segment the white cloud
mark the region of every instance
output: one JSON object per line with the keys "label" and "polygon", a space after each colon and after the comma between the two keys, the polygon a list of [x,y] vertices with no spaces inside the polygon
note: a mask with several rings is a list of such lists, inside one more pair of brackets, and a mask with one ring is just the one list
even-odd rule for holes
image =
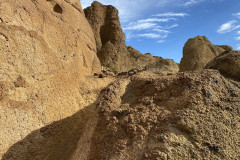
{"label": "white cloud", "polygon": [[174,28],[180,26],[177,24],[174,24],[165,28],[169,29]]}
{"label": "white cloud", "polygon": [[165,40],[158,40],[157,43],[161,43],[165,42]]}
{"label": "white cloud", "polygon": [[238,18],[240,18],[240,12],[236,13],[235,13],[232,15]]}
{"label": "white cloud", "polygon": [[240,50],[240,44],[237,45],[237,50]]}
{"label": "white cloud", "polygon": [[169,22],[171,20],[177,20],[174,18],[161,18],[163,19],[155,18],[150,18],[146,19],[138,20],[138,23],[142,23],[151,22]]}
{"label": "white cloud", "polygon": [[156,28],[152,30],[155,31],[159,33],[170,33],[170,31],[162,29]]}
{"label": "white cloud", "polygon": [[123,27],[123,30],[141,30],[150,29],[155,27],[158,25],[155,23],[140,23],[136,22],[138,23],[132,23],[128,24],[128,26],[127,27]]}
{"label": "white cloud", "polygon": [[225,33],[230,32],[232,31],[240,28],[240,25],[236,25],[237,23],[237,21],[233,20],[231,21],[229,21],[221,25],[217,31],[217,32],[221,34]]}
{"label": "white cloud", "polygon": [[184,12],[180,13],[168,12],[164,13],[162,13],[154,15],[154,16],[161,17],[184,17],[189,15],[186,13],[182,13]]}
{"label": "white cloud", "polygon": [[186,6],[192,5],[198,3],[196,0],[190,0],[186,2],[183,4]]}
{"label": "white cloud", "polygon": [[240,31],[236,31],[238,32],[236,33],[240,35]]}
{"label": "white cloud", "polygon": [[153,39],[157,39],[161,38],[162,39],[166,38],[167,35],[166,34],[164,35],[159,34],[155,33],[145,33],[141,34],[137,34],[137,37],[149,38]]}
{"label": "white cloud", "polygon": [[240,41],[240,36],[236,37],[235,36],[235,40],[236,40]]}

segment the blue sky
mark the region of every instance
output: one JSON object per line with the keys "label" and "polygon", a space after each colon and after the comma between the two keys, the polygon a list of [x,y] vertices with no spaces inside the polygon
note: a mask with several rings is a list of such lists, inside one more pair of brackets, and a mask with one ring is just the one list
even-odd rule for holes
{"label": "blue sky", "polygon": [[[180,62],[182,55],[182,49],[185,43],[188,39],[199,35],[206,36],[213,44],[224,45],[230,45],[236,50],[240,50],[240,0],[98,0],[103,4],[115,6],[119,11],[120,19],[123,31],[126,35],[126,41],[127,45],[130,45],[137,49],[142,53],[150,53],[155,56],[160,56],[160,57],[173,59],[177,62]],[[94,0],[81,0],[83,8],[89,6]]]}

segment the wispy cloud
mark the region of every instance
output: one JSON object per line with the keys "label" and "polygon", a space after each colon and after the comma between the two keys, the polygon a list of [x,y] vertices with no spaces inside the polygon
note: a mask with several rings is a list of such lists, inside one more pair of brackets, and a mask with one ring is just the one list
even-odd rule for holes
{"label": "wispy cloud", "polygon": [[160,13],[153,16],[162,17],[184,17],[189,15],[186,13],[182,13],[184,12],[180,13],[168,12],[164,13]]}
{"label": "wispy cloud", "polygon": [[217,31],[217,32],[221,34],[225,33],[230,32],[232,31],[240,28],[240,25],[237,25],[237,21],[236,20],[233,20],[229,21],[221,25]]}
{"label": "wispy cloud", "polygon": [[234,13],[233,16],[239,18],[240,20],[240,12],[236,13]]}
{"label": "wispy cloud", "polygon": [[157,43],[161,43],[165,42],[165,40],[158,40]]}
{"label": "wispy cloud", "polygon": [[190,0],[186,2],[183,4],[186,6],[188,6],[198,3],[198,1],[196,0]]}
{"label": "wispy cloud", "polygon": [[171,20],[177,20],[174,18],[160,18],[162,19],[156,18],[150,18],[146,19],[138,20],[138,23],[142,23],[153,22],[169,22]]}
{"label": "wispy cloud", "polygon": [[236,40],[240,41],[240,36],[236,37],[235,36],[235,40]]}
{"label": "wispy cloud", "polygon": [[240,35],[240,31],[236,31],[238,32],[236,33]]}
{"label": "wispy cloud", "polygon": [[237,50],[240,50],[240,44],[237,45]]}
{"label": "wispy cloud", "polygon": [[123,30],[144,30],[153,28],[157,26],[157,24],[155,23],[144,23],[132,22],[134,23],[129,23],[127,27],[123,27]]}
{"label": "wispy cloud", "polygon": [[163,39],[167,37],[167,35],[166,34],[152,33],[145,33],[141,34],[137,34],[137,37],[140,37],[154,39]]}
{"label": "wispy cloud", "polygon": [[126,34],[127,40],[129,40],[133,38],[143,38],[152,39],[156,40],[157,43],[162,43],[166,41],[166,39],[171,32],[172,29],[177,27],[180,26],[176,23],[172,23],[176,21],[177,21],[181,18],[184,18],[185,16],[189,16],[188,14],[183,12],[179,13],[171,12],[167,12],[165,13],[161,13],[157,14],[145,19],[142,19],[138,20],[135,22],[128,23],[123,26],[123,29]]}

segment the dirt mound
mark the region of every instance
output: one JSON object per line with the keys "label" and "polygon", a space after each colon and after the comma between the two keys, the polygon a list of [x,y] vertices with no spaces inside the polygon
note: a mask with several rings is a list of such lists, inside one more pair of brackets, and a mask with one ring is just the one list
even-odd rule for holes
{"label": "dirt mound", "polygon": [[218,55],[223,52],[228,50],[232,50],[232,47],[224,45],[214,45],[204,36],[197,36],[197,37],[189,39],[186,43],[183,49],[183,58],[181,59],[180,66],[180,72],[198,70],[202,70],[206,65],[209,62]]}
{"label": "dirt mound", "polygon": [[94,36],[89,24],[85,17],[79,1],[75,0],[43,0],[39,1],[33,0],[5,0],[0,2],[0,57],[0,129],[0,160],[3,153],[5,153],[11,145],[22,139],[33,131],[55,121],[69,116],[75,113],[84,106],[85,102],[81,101],[83,99],[81,93],[82,85],[85,76],[95,72],[99,72],[101,68],[100,63],[96,55],[96,46]]}
{"label": "dirt mound", "polygon": [[217,71],[209,70],[203,70],[205,71],[193,73],[189,72],[185,73],[179,73],[171,76],[155,74],[151,72],[143,72],[128,79],[120,80],[112,84],[102,91],[102,98],[97,106],[99,110],[99,120],[93,135],[91,142],[91,149],[88,156],[89,159],[150,159],[229,159],[238,159],[240,155],[239,137],[240,133],[239,121],[240,121],[239,113],[240,97],[240,83],[225,79]]}
{"label": "dirt mound", "polygon": [[227,77],[233,78],[234,79],[240,81],[240,51],[227,51],[222,53],[207,64],[205,68],[208,69],[214,69],[219,70],[221,74]]}
{"label": "dirt mound", "polygon": [[151,68],[163,70],[170,70],[174,72],[178,71],[178,65],[172,60],[168,59],[164,59],[160,57],[153,57],[150,55],[143,55],[137,50],[132,47],[131,46],[127,47],[125,41],[125,36],[122,30],[118,14],[118,10],[114,7],[110,5],[103,5],[95,0],[91,6],[84,10],[86,17],[90,24],[93,30],[95,36],[97,48],[97,54],[100,60],[102,65],[111,69],[112,70],[120,72],[125,72],[131,69],[138,69],[140,70],[144,68]]}

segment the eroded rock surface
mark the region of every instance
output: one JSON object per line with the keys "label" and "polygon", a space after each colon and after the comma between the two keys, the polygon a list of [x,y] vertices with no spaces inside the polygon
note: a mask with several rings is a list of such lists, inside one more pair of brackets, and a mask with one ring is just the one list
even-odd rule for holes
{"label": "eroded rock surface", "polygon": [[194,38],[190,38],[186,43],[183,49],[183,58],[181,59],[180,66],[180,72],[188,71],[201,70],[205,67],[208,62],[209,62],[214,58],[221,53],[225,51],[232,50],[232,47],[224,45],[214,45],[204,36],[198,36]]}
{"label": "eroded rock surface", "polygon": [[118,10],[114,7],[110,5],[106,6],[96,1],[94,1],[91,6],[85,9],[84,10],[86,17],[90,24],[93,30],[96,41],[97,49],[97,54],[103,66],[111,68],[115,70],[122,71],[126,71],[130,69],[129,66],[130,66],[129,57],[129,53],[128,53],[125,41],[125,36],[122,31],[118,14]]}
{"label": "eroded rock surface", "polygon": [[178,72],[179,69],[178,64],[171,59],[165,59],[161,57],[153,56],[150,53],[142,54],[137,50],[130,46],[127,47],[127,48],[130,54],[131,67],[134,68],[141,70],[143,69],[152,70],[156,70],[167,71],[175,73]]}
{"label": "eroded rock surface", "polygon": [[118,81],[108,86],[102,93],[103,97],[96,107],[99,109],[99,120],[93,135],[91,142],[91,149],[88,156],[89,159],[97,159],[101,160],[106,159],[140,159],[144,160],[163,159],[226,159],[239,159],[240,148],[239,144],[240,126],[239,128],[240,83],[228,80],[221,76],[218,71],[208,70],[203,71],[194,73],[188,72],[168,76],[163,74],[157,74],[150,72],[143,72],[128,79]]}
{"label": "eroded rock surface", "polygon": [[0,2],[0,72],[0,158],[8,149],[13,144],[22,139],[33,131],[62,118],[69,116],[76,112],[83,107],[81,99],[82,95],[80,93],[84,76],[99,72],[101,68],[100,63],[96,55],[96,48],[94,36],[85,17],[79,1],[75,0],[5,0]]}
{"label": "eroded rock surface", "polygon": [[228,51],[221,53],[219,56],[215,57],[212,61],[207,64],[205,68],[208,69],[214,69],[219,70],[220,73],[227,77],[232,78],[236,80],[240,81],[240,51]]}

